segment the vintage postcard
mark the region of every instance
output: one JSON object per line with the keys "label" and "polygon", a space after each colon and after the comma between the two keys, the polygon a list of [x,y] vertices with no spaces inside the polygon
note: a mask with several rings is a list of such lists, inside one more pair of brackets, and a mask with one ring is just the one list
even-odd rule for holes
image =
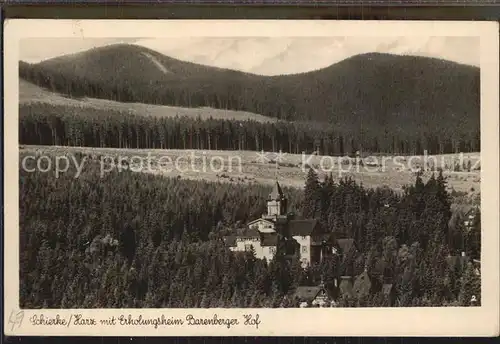
{"label": "vintage postcard", "polygon": [[9,20],[5,24],[4,62],[5,108],[4,124],[5,294],[4,326],[7,335],[179,336],[183,335],[398,336],[490,336],[499,334],[499,24],[486,22],[234,21]]}

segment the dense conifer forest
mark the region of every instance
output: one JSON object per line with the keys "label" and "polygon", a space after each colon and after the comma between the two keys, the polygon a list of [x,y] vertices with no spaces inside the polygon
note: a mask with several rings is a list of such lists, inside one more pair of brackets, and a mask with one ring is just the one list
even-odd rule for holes
{"label": "dense conifer forest", "polygon": [[232,150],[279,151],[297,154],[316,151],[323,155],[349,155],[358,150],[369,153],[379,153],[409,155],[422,155],[426,149],[429,154],[438,154],[462,152],[476,152],[480,150],[480,138],[479,131],[471,131],[450,136],[435,132],[423,133],[416,131],[404,134],[393,132],[368,129],[359,131],[316,122],[284,122],[269,123],[250,120],[243,121],[218,119],[205,120],[186,117],[151,117],[120,112],[122,111],[72,107],[37,103],[20,105],[19,130],[19,140],[21,144],[38,145],[52,145],[121,148]]}
{"label": "dense conifer forest", "polygon": [[[326,229],[340,238],[349,237],[355,240],[358,252],[343,259],[332,257],[303,271],[298,261],[277,258],[269,262],[257,259],[252,253],[236,254],[226,248],[221,238],[264,213],[270,187],[260,185],[240,185],[194,181],[116,170],[100,178],[98,157],[88,156],[83,173],[76,179],[74,168],[56,178],[52,173],[20,171],[20,301],[23,308],[214,307],[293,307],[298,305],[291,296],[298,285],[317,285],[322,279],[330,289],[334,278],[346,274],[359,274],[367,264],[371,270],[382,270],[385,278],[391,279],[397,294],[396,306],[421,306],[468,305],[473,294],[480,299],[480,279],[470,264],[461,265],[448,258],[464,251],[470,258],[480,258],[480,213],[469,227],[464,225],[462,214],[450,212],[450,198],[441,172],[424,183],[420,176],[400,194],[386,188],[368,189],[348,179],[334,180],[331,176],[322,181],[310,170],[303,190],[285,189],[291,209],[299,216],[318,218]],[[382,306],[387,304],[381,293],[361,298],[345,298],[340,301],[340,307]]]}

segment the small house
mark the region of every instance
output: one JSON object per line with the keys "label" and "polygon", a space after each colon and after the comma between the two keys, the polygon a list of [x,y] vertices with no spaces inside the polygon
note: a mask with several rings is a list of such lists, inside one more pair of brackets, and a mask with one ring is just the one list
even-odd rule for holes
{"label": "small house", "polygon": [[320,286],[299,286],[295,292],[294,297],[300,304],[300,308],[309,307],[329,307],[331,303],[331,300],[327,291],[323,284],[318,285]]}

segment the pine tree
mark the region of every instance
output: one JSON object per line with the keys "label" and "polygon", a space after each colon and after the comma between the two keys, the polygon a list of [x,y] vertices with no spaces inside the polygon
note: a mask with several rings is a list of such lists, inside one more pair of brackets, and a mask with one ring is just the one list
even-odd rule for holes
{"label": "pine tree", "polygon": [[461,306],[470,306],[472,298],[474,295],[477,301],[477,305],[480,306],[481,291],[480,282],[481,284],[480,276],[477,276],[474,271],[473,265],[470,262],[464,271],[461,280],[461,286],[459,295],[458,300]]}
{"label": "pine tree", "polygon": [[449,194],[447,190],[447,184],[445,179],[443,175],[443,171],[441,169],[438,176],[436,180],[437,184],[437,197],[440,202],[441,206],[440,210],[443,215],[443,221],[447,223],[451,217],[451,203]]}
{"label": "pine tree", "polygon": [[317,173],[311,168],[310,168],[306,178],[305,191],[304,189],[303,212],[303,216],[306,218],[314,218],[318,213],[320,203],[320,193],[321,191],[318,179]]}

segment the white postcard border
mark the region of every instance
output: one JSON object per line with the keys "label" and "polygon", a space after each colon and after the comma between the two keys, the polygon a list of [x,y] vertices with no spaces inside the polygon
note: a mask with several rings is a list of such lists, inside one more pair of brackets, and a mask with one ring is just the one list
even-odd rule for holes
{"label": "white postcard border", "polygon": [[[13,19],[4,23],[4,86],[5,94],[4,117],[4,285],[4,330],[6,335],[182,336],[239,336],[310,336],[491,336],[499,334],[499,131],[499,61],[498,24],[493,22],[389,21],[345,21],[205,20],[37,20]],[[450,307],[420,308],[363,308],[254,309],[67,309],[19,310],[19,244],[18,153],[18,56],[20,39],[40,37],[154,37],[186,37],[287,36],[291,37],[324,36],[479,36],[481,45],[481,148],[482,256],[482,306],[470,308]],[[121,326],[99,325],[99,320],[130,314],[135,317],[154,318],[161,316],[185,319],[190,314],[197,318],[212,318],[216,313],[219,318],[236,318],[240,324],[231,326],[189,326],[185,320],[184,326]],[[68,319],[80,313],[84,318],[97,318],[97,325],[35,326],[28,320],[35,314]],[[259,318],[259,325],[244,323],[246,313]],[[16,321],[19,314],[23,315],[23,322]]]}

